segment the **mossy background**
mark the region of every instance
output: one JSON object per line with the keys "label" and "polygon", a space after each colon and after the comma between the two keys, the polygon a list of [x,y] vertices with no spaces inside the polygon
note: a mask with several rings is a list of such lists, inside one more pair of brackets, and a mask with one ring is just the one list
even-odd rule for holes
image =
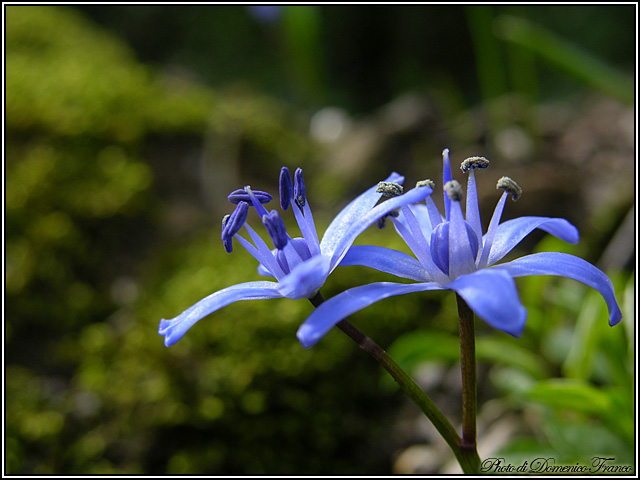
{"label": "mossy background", "polygon": [[[397,170],[411,182],[441,175],[440,151],[449,146],[454,163],[474,154],[490,157],[493,166],[478,178],[484,227],[498,198],[493,186],[501,175],[511,175],[525,190],[522,200],[506,209],[504,218],[523,215],[564,216],[579,227],[581,244],[568,250],[606,269],[613,278],[626,322],[609,330],[601,298],[574,282],[542,277],[517,281],[530,318],[522,339],[513,339],[478,322],[480,374],[480,441],[519,460],[544,452],[562,462],[588,462],[592,455],[614,453],[619,462],[633,462],[635,316],[633,212],[635,24],[634,6],[310,6],[298,7],[85,5],[80,7],[5,5],[6,48],[5,225],[5,474],[57,474],[356,475],[447,472],[450,454],[419,414],[372,361],[339,332],[331,332],[314,349],[304,350],[294,334],[313,307],[308,302],[285,299],[237,303],[199,322],[178,344],[167,350],[156,332],[160,318],[170,318],[214,290],[258,278],[255,261],[238,246],[226,255],[220,241],[220,218],[231,210],[225,195],[246,184],[275,193],[280,166],[303,167],[319,233],[350,198]],[[460,415],[456,368],[456,312],[452,295],[434,292],[389,299],[353,316],[353,322],[407,365],[456,425]],[[337,269],[322,290],[326,299],[353,285],[393,279],[361,267]],[[537,51],[527,26],[542,29],[591,60],[576,64],[574,55],[553,58]],[[370,229],[357,241],[407,249],[391,229]],[[533,233],[520,251],[568,249],[559,242],[537,243],[544,235]],[[508,433],[500,444],[488,439],[496,424]]]}

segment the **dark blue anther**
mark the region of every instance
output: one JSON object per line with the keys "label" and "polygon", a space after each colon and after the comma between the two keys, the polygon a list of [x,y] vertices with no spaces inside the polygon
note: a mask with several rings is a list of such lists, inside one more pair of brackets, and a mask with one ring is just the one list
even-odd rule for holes
{"label": "dark blue anther", "polygon": [[276,210],[272,210],[271,212],[263,216],[262,219],[263,223],[275,246],[279,250],[284,248],[288,241],[288,237],[285,224],[278,212]]}
{"label": "dark blue anther", "polygon": [[[228,195],[228,199],[231,203],[236,204],[242,201],[247,202],[251,202],[249,194],[243,189],[237,189]],[[261,204],[265,204],[271,201],[273,197],[269,193],[262,191],[255,191],[251,190],[260,203]]]}
{"label": "dark blue anther", "polygon": [[280,173],[279,182],[280,204],[283,211],[287,210],[289,206],[294,193],[292,181],[291,176],[289,170],[286,166],[283,166]]}
{"label": "dark blue anther", "polygon": [[377,220],[377,228],[381,229],[385,228],[386,224],[386,218],[388,217],[392,217],[396,218],[399,216],[399,212],[397,210],[393,210]]}
{"label": "dark blue anther", "polygon": [[231,240],[244,224],[246,220],[248,212],[248,203],[241,200],[231,215],[226,215],[223,219],[223,224],[221,236],[225,249],[229,254],[232,250],[232,244]]}
{"label": "dark blue anther", "polygon": [[224,248],[227,253],[231,253],[232,251],[232,237],[222,238]]}
{"label": "dark blue anther", "polygon": [[294,175],[294,199],[297,205],[301,208],[306,204],[306,194],[304,181],[303,176],[303,172],[301,168],[297,168]]}

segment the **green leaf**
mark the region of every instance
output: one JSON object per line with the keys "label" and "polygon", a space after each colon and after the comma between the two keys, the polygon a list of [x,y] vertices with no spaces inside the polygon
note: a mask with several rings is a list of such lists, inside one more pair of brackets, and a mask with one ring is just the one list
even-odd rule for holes
{"label": "green leaf", "polygon": [[550,407],[574,410],[580,412],[605,417],[609,415],[612,405],[610,398],[604,393],[588,383],[580,380],[558,379],[549,379],[549,380],[538,382],[526,395],[528,399],[551,406]]}
{"label": "green leaf", "polygon": [[487,337],[481,337],[476,340],[476,354],[479,361],[490,363],[495,363],[515,367],[527,373],[536,379],[540,379],[548,377],[548,373],[541,358],[537,354],[526,349],[514,343],[511,338]]}
{"label": "green leaf", "polygon": [[633,80],[590,54],[573,45],[540,26],[522,18],[509,15],[501,15],[494,24],[497,34],[505,40],[534,53],[544,61],[582,82],[630,105],[634,103],[635,97]]}

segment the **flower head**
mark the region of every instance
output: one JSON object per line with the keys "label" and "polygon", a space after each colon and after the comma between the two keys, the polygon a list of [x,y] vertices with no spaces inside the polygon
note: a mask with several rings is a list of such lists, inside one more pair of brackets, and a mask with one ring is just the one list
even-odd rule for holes
{"label": "flower head", "polygon": [[[209,295],[173,319],[161,320],[158,333],[164,336],[166,347],[175,344],[197,321],[223,307],[237,301],[286,297],[292,299],[313,298],[330,273],[339,265],[357,236],[369,226],[404,204],[421,201],[433,192],[429,187],[416,187],[400,197],[393,198],[375,206],[382,194],[372,187],[359,196],[344,208],[329,225],[321,241],[319,241],[306,193],[302,169],[298,168],[292,178],[288,168],[282,167],[279,182],[280,204],[284,212],[291,207],[303,237],[290,237],[280,213],[276,210],[267,211],[264,205],[272,201],[272,196],[265,192],[252,190],[249,186],[234,191],[227,198],[236,205],[235,211],[223,219],[221,239],[226,252],[232,252],[234,237],[259,263],[258,273],[274,277],[277,281],[255,281],[233,285]],[[275,248],[271,249],[258,233],[247,222],[250,206],[256,211]],[[400,185],[405,178],[393,172],[385,181]],[[243,228],[249,236],[251,241],[239,234]],[[378,268],[376,261],[368,265],[372,267]]]}
{"label": "flower head", "polygon": [[[352,246],[340,265],[366,265],[391,274],[419,282],[411,284],[384,282],[356,287],[343,292],[322,304],[311,314],[298,331],[297,337],[306,348],[312,346],[340,320],[357,311],[387,297],[426,290],[452,290],[462,297],[472,310],[481,318],[495,328],[516,336],[522,333],[528,313],[520,301],[513,278],[530,275],[556,275],[575,279],[597,290],[603,295],[609,310],[609,322],[612,327],[622,319],[610,280],[604,273],[583,259],[563,253],[549,252],[533,254],[503,264],[496,264],[535,228],[541,229],[571,243],[578,243],[578,230],[565,219],[541,217],[521,217],[499,223],[508,195],[515,201],[523,194],[521,188],[510,178],[502,176],[496,187],[504,191],[495,209],[486,233],[482,230],[476,190],[475,169],[488,167],[489,161],[482,157],[471,157],[462,163],[461,170],[468,175],[465,216],[462,211],[463,190],[460,184],[452,178],[448,148],[443,153],[444,217],[440,212],[431,197],[427,197],[424,204],[402,204],[398,218],[390,218],[397,230],[414,254],[415,258],[398,251],[376,246]],[[418,183],[433,184],[431,180]]]}

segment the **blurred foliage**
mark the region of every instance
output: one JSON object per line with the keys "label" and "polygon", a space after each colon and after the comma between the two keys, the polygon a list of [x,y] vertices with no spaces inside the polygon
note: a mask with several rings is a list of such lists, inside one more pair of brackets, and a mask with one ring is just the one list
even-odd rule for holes
{"label": "blurred foliage", "polygon": [[15,337],[8,350],[28,364],[55,365],[47,338],[76,330],[94,319],[106,316],[115,307],[109,296],[109,283],[115,276],[134,270],[129,262],[137,255],[138,237],[150,220],[152,171],[141,156],[142,139],[149,134],[202,130],[212,104],[212,93],[201,89],[169,90],[146,68],[135,61],[126,46],[102,32],[94,30],[75,11],[53,7],[11,7],[7,8],[6,142],[7,322],[8,338]]}
{"label": "blurred foliage", "polygon": [[[634,5],[499,5],[346,5],[245,7],[200,5],[182,6],[116,6],[86,5],[79,7],[97,21],[122,34],[144,61],[165,65],[183,65],[215,85],[250,81],[260,89],[280,97],[313,106],[336,105],[359,114],[372,110],[407,91],[446,91],[462,101],[462,110],[492,97],[492,93],[504,93],[509,85],[515,90],[533,83],[543,99],[572,95],[581,90],[572,78],[530,57],[526,66],[521,55],[513,55],[513,47],[502,44],[495,36],[493,20],[505,14],[530,20],[599,58],[605,58],[632,79],[635,62]],[[483,71],[489,75],[488,82],[482,81]],[[243,52],[243,61],[239,61],[238,52]],[[140,28],[151,24],[156,28]]]}
{"label": "blurred foliage", "polygon": [[[465,22],[484,13],[442,6],[404,8],[381,6],[362,11],[356,6],[305,8],[289,6],[257,16],[245,7],[86,5],[79,10],[65,6],[6,6],[6,207],[5,338],[6,474],[377,474],[390,471],[393,453],[408,441],[392,434],[403,396],[379,381],[379,367],[336,331],[310,350],[300,348],[294,333],[312,307],[305,301],[274,300],[238,303],[200,322],[179,344],[167,350],[156,333],[159,319],[171,317],[209,293],[229,285],[258,278],[254,260],[243,250],[227,256],[220,243],[219,217],[229,205],[223,200],[229,190],[247,183],[273,190],[280,165],[304,165],[319,232],[344,200],[341,193],[358,194],[372,177],[393,167],[405,173],[392,157],[351,178],[334,179],[303,128],[311,114],[283,103],[282,99],[316,105],[332,102],[364,112],[409,89],[441,89],[463,114],[452,140],[470,143],[464,132],[476,131],[475,121],[465,107],[483,97],[472,65],[485,60],[459,42],[442,41],[452,32],[470,41]],[[509,407],[537,415],[544,428],[528,424],[527,438],[516,447],[556,448],[562,434],[579,436],[587,424],[626,452],[629,433],[624,417],[611,418],[612,408],[628,409],[630,333],[600,332],[602,312],[597,295],[580,310],[582,292],[561,283],[522,279],[521,294],[530,314],[526,333],[518,342],[482,331],[477,343],[480,361],[492,364],[493,381]],[[445,292],[388,299],[353,316],[352,321],[384,347],[403,333],[419,328],[414,344],[433,346],[411,360],[408,346],[396,352],[405,361],[424,361],[425,352],[439,352],[442,361],[455,362],[451,340],[457,329],[454,302]],[[617,25],[630,21],[624,7],[582,8],[573,23],[563,21],[570,9],[496,8],[489,13],[522,14],[625,69],[630,65],[625,28]],[[326,299],[357,283],[390,279],[360,266],[336,270],[322,292]],[[392,231],[371,230],[358,243],[382,243],[393,248],[406,248]],[[555,414],[572,409],[568,430],[553,430]],[[436,141],[429,138],[412,154],[421,161]],[[80,12],[87,13],[118,34],[97,27]],[[597,29],[578,28],[596,17]],[[522,387],[500,379],[525,379]],[[551,402],[561,392],[566,403]]]}

